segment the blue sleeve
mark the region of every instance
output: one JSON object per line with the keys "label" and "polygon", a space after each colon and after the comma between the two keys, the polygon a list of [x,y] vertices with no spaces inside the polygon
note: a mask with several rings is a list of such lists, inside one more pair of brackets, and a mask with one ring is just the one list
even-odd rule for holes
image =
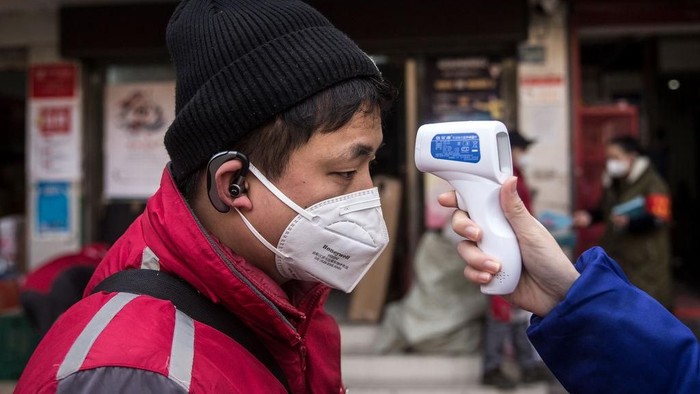
{"label": "blue sleeve", "polygon": [[595,247],[584,253],[576,264],[577,270],[582,274],[572,286],[565,299],[544,318],[533,316],[528,332],[529,338],[549,368],[568,391],[574,393],[700,393],[700,349],[695,335],[665,308],[644,292],[631,285],[620,268],[601,248]]}

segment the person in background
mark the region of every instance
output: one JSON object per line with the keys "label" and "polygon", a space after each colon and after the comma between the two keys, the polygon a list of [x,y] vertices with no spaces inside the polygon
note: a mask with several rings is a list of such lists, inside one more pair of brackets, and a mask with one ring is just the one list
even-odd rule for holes
{"label": "person in background", "polygon": [[[526,210],[516,191],[517,178],[510,178],[501,186],[500,201],[505,215],[517,237],[522,258],[523,271],[516,289],[506,297],[510,302],[534,314],[528,332],[528,337],[554,375],[567,391],[573,393],[700,393],[700,345],[694,333],[656,300],[632,284],[616,262],[599,247],[593,247],[581,255],[574,266],[549,231]],[[484,233],[465,211],[456,210],[452,218],[452,225],[455,232],[469,240],[458,243],[457,251],[467,264],[463,275],[476,284],[488,284],[502,268],[498,257],[485,254],[477,245]],[[457,208],[455,193],[449,192],[438,197],[442,206]]]}
{"label": "person in background", "polygon": [[524,136],[516,129],[509,130],[509,137],[513,167],[513,176],[518,177],[517,191],[529,212],[535,216],[533,210],[532,201],[533,199],[530,187],[523,171],[529,166],[530,158],[528,151],[530,146],[535,142],[533,139],[529,139]]}
{"label": "person in background", "polygon": [[106,254],[109,248],[107,243],[91,243],[83,247],[78,251],[59,255],[43,263],[37,268],[29,272],[21,283],[19,290],[19,296],[21,304],[30,322],[37,330],[41,336],[45,335],[57,318],[71,306],[81,299],[85,288],[96,267]]}
{"label": "person in background", "polygon": [[[340,334],[338,324],[323,308],[332,287],[349,293],[387,246],[388,234],[369,168],[383,140],[382,115],[394,99],[395,91],[369,56],[309,4],[295,0],[192,0],[179,2],[167,25],[166,41],[176,72],[176,115],[163,140],[171,160],[164,167],[159,190],[149,198],[145,210],[107,252],[87,286],[83,298],[59,318],[34,352],[16,387],[15,393],[345,393],[340,366]],[[195,315],[206,308],[176,308],[175,298],[162,298],[120,289],[100,290],[106,279],[123,277],[124,273],[152,279],[172,277],[179,285],[193,291],[199,302],[217,314]],[[215,322],[235,325],[244,335],[230,335]],[[212,315],[224,315],[211,324],[202,322]]]}
{"label": "person in background", "polygon": [[644,155],[637,138],[629,136],[621,136],[611,139],[606,146],[607,162],[603,180],[604,192],[598,209],[593,211],[575,211],[573,217],[573,224],[577,227],[585,227],[597,222],[605,222],[605,229],[600,244],[620,265],[631,282],[652,296],[667,308],[672,309],[672,281],[670,237],[671,201],[667,184],[655,169],[648,157]]}
{"label": "person in background", "polygon": [[[518,382],[515,378],[505,373],[503,366],[505,359],[506,350],[511,348],[520,370],[520,382],[525,383],[531,383],[548,379],[549,373],[529,341],[526,334],[531,313],[510,304],[503,296],[489,296],[489,306],[487,310],[484,331],[484,344],[482,374],[482,384],[503,389],[511,389],[516,387]],[[512,157],[514,176],[518,177],[517,190],[527,209],[532,213],[532,200],[529,187],[522,171],[527,164],[527,151],[533,140],[526,138],[515,129],[510,129],[509,135]]]}

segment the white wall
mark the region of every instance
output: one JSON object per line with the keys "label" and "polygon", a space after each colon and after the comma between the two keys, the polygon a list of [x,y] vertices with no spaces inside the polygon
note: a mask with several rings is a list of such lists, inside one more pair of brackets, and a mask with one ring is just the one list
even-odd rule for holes
{"label": "white wall", "polygon": [[568,214],[571,208],[571,137],[568,46],[565,10],[562,4],[549,16],[532,16],[528,41],[521,45],[533,48],[540,47],[544,56],[527,59],[521,58],[518,65],[518,128],[522,134],[537,141],[528,149],[531,163],[525,171],[530,188],[535,191],[534,208],[536,213],[551,211]]}

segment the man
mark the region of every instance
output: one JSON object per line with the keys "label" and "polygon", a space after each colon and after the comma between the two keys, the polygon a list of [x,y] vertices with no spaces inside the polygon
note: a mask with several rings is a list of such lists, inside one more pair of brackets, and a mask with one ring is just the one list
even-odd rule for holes
{"label": "man", "polygon": [[619,136],[610,140],[606,147],[607,162],[603,182],[604,189],[603,196],[598,209],[592,212],[578,211],[574,213],[574,226],[585,227],[594,222],[604,222],[606,227],[600,243],[613,258],[619,263],[629,280],[668,308],[672,309],[672,282],[670,234],[671,206],[667,184],[652,165],[648,157],[644,155],[637,139],[629,136]]}
{"label": "man", "polygon": [[[338,324],[322,310],[331,286],[349,292],[389,242],[376,188],[372,188],[369,165],[382,142],[381,112],[392,99],[393,92],[371,59],[315,10],[300,1],[191,1],[180,3],[168,23],[167,41],[177,74],[176,118],[164,138],[171,160],[164,172],[159,190],[149,200],[145,211],[113,246],[86,288],[86,297],[60,318],[35,352],[17,386],[17,392],[59,392],[328,393],[344,392],[340,374],[340,346]],[[170,301],[123,292],[92,292],[101,281],[120,271],[151,269],[181,278],[244,324],[271,355],[282,372],[281,378],[234,339],[176,309]]]}

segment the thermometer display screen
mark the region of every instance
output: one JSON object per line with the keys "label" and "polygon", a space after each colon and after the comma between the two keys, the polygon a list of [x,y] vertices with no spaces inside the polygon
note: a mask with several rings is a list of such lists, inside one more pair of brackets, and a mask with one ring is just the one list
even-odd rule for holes
{"label": "thermometer display screen", "polygon": [[507,132],[499,132],[496,136],[497,141],[498,155],[499,168],[502,173],[512,174],[512,161],[510,145],[509,137]]}

